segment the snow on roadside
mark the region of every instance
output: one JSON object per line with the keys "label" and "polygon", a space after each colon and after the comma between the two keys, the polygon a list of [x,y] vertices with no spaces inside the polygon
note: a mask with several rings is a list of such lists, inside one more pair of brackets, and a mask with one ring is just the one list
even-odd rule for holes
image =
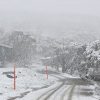
{"label": "snow on roadside", "polygon": [[[55,77],[51,76],[50,75],[48,80],[46,77],[46,74],[41,73],[37,72],[38,70],[45,69],[45,67],[43,66],[37,65],[39,66],[35,65],[34,64],[33,68],[16,68],[16,77],[17,75],[16,84],[16,89],[14,92],[13,85],[13,78],[8,78],[6,74],[2,74],[5,72],[13,72],[13,67],[11,68],[0,68],[0,100],[7,100],[9,98],[19,96],[20,94],[25,92],[26,91],[30,91],[41,88],[45,86],[49,86],[53,84],[54,84],[54,83],[57,79]],[[9,74],[12,76],[13,76],[13,74]]]}
{"label": "snow on roadside", "polygon": [[[3,74],[6,72],[11,72],[12,74],[8,74],[11,75],[13,77],[13,69],[14,71],[13,67],[5,68],[0,68],[0,100],[6,100],[13,97],[21,96],[21,94],[27,92],[28,90],[29,94],[30,95],[32,91],[38,90],[39,93],[39,90],[40,89],[42,88],[42,91],[40,91],[41,92],[46,91],[46,87],[48,87],[47,89],[48,91],[49,87],[47,86],[51,86],[50,88],[55,87],[55,86],[59,84],[56,84],[58,80],[63,78],[70,77],[72,78],[72,76],[67,74],[63,74],[60,72],[55,71],[55,69],[54,69],[49,66],[47,66],[48,72],[50,71],[52,73],[48,76],[48,80],[45,72],[46,70],[46,66],[42,66],[41,64],[34,64],[32,65],[28,68],[16,68],[16,77],[17,75],[16,84],[16,89],[14,92],[13,85],[13,80],[14,82],[13,78],[12,78],[7,77],[7,74]],[[11,65],[12,64],[8,65],[11,66]],[[36,91],[35,93],[37,93]],[[22,98],[20,99],[22,100]]]}

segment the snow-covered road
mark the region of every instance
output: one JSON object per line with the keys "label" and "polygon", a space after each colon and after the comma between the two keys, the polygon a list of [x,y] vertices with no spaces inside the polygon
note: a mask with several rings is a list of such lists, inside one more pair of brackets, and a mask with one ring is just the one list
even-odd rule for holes
{"label": "snow-covered road", "polygon": [[58,77],[59,80],[56,82],[57,83],[45,89],[42,89],[35,92],[33,92],[24,97],[22,100],[28,100],[26,99],[33,100],[89,100],[87,99],[93,100],[97,100],[97,98],[93,97],[93,86],[90,82],[81,80],[80,78],[71,78],[65,77],[61,75],[53,75],[54,77]]}
{"label": "snow-covered road", "polygon": [[[0,86],[1,88],[0,93],[3,93],[0,96],[0,100],[89,100],[87,99],[94,100],[98,100],[93,95],[94,86],[89,82],[88,81],[84,81],[77,77],[73,77],[73,76],[67,74],[63,74],[59,72],[57,72],[51,68],[48,68],[48,72],[49,76],[47,80],[46,77],[45,70],[45,66],[40,68],[39,64],[38,66],[34,65],[37,66],[31,69],[25,69],[17,68],[17,73],[16,71],[17,79],[17,87],[15,92],[11,87],[12,85],[13,80],[8,78],[5,74],[1,74],[4,72],[8,72],[12,70],[10,67],[10,69],[6,68],[0,70],[1,80]],[[39,65],[39,69],[38,67]]]}

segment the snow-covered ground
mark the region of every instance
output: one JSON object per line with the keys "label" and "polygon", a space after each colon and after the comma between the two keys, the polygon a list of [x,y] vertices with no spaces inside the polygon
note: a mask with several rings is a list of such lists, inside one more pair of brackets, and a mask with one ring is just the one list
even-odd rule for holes
{"label": "snow-covered ground", "polygon": [[[0,68],[0,100],[6,100],[12,97],[20,96],[22,92],[23,93],[25,92],[29,91],[28,92],[40,89],[41,88],[47,87],[55,83],[56,80],[57,82],[57,78],[53,77],[54,76],[49,76],[48,80],[47,77],[45,73],[45,66],[35,64],[30,67],[32,68],[16,68],[16,77],[17,75],[16,82],[16,90],[14,90],[14,85],[13,87],[14,81],[14,79],[12,78],[7,77],[7,75],[3,73],[8,72],[13,72],[14,68],[13,67],[5,68]],[[14,75],[12,74],[8,74],[12,76]]]}
{"label": "snow-covered ground", "polygon": [[[10,78],[6,75],[10,75],[13,76],[13,74],[4,74],[7,72],[13,72],[14,70],[13,65],[12,67],[4,68],[0,68],[0,100],[48,100],[45,98],[49,98],[51,100],[74,100],[72,99],[79,100],[85,100],[89,99],[94,100],[96,99],[90,96],[88,97],[84,95],[85,96],[78,96],[80,95],[79,92],[81,93],[81,89],[86,89],[84,88],[89,89],[87,88],[92,89],[94,88],[92,85],[92,88],[89,86],[75,86],[73,85],[73,81],[68,84],[67,83],[67,78],[69,79],[68,81],[70,81],[70,79],[74,79],[74,81],[80,78],[78,77],[74,77],[65,73],[66,74],[62,74],[61,72],[54,71],[56,70],[48,66],[48,71],[49,75],[47,80],[46,70],[46,66],[44,66],[40,64],[34,64],[27,68],[16,68],[16,77],[17,75],[16,82],[16,89],[15,91],[13,86],[14,82],[14,79],[12,78]],[[70,94],[73,94],[73,97],[71,97],[72,95]],[[11,64],[7,65],[10,66],[11,66]]]}

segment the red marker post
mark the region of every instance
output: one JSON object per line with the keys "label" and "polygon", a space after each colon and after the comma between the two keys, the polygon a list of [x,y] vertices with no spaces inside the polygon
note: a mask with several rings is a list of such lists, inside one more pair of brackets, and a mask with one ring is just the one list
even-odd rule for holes
{"label": "red marker post", "polygon": [[48,80],[48,69],[46,65],[46,74]]}
{"label": "red marker post", "polygon": [[14,90],[16,90],[16,66],[14,64]]}

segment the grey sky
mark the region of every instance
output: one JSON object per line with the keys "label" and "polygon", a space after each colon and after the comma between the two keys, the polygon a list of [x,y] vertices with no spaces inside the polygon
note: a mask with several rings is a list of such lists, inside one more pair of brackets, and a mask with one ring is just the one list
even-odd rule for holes
{"label": "grey sky", "polygon": [[[66,30],[72,28],[73,26],[77,27],[81,26],[81,24],[84,26],[87,28],[92,24],[95,25],[90,27],[95,27],[95,30],[98,29],[100,20],[98,22],[98,20],[100,16],[100,0],[0,0],[0,27],[11,27],[20,29],[24,27],[24,29],[31,29],[35,28],[40,30],[41,32],[45,30],[45,33],[49,31],[50,32],[66,32]],[[80,26],[78,26],[74,23],[76,23]]]}
{"label": "grey sky", "polygon": [[89,14],[94,14],[98,16],[100,16],[100,11],[99,13],[100,7],[100,0],[0,0],[0,12],[1,14],[6,13],[10,13],[10,14],[14,13],[18,14],[25,13],[51,13],[49,14],[56,13],[74,13]]}

